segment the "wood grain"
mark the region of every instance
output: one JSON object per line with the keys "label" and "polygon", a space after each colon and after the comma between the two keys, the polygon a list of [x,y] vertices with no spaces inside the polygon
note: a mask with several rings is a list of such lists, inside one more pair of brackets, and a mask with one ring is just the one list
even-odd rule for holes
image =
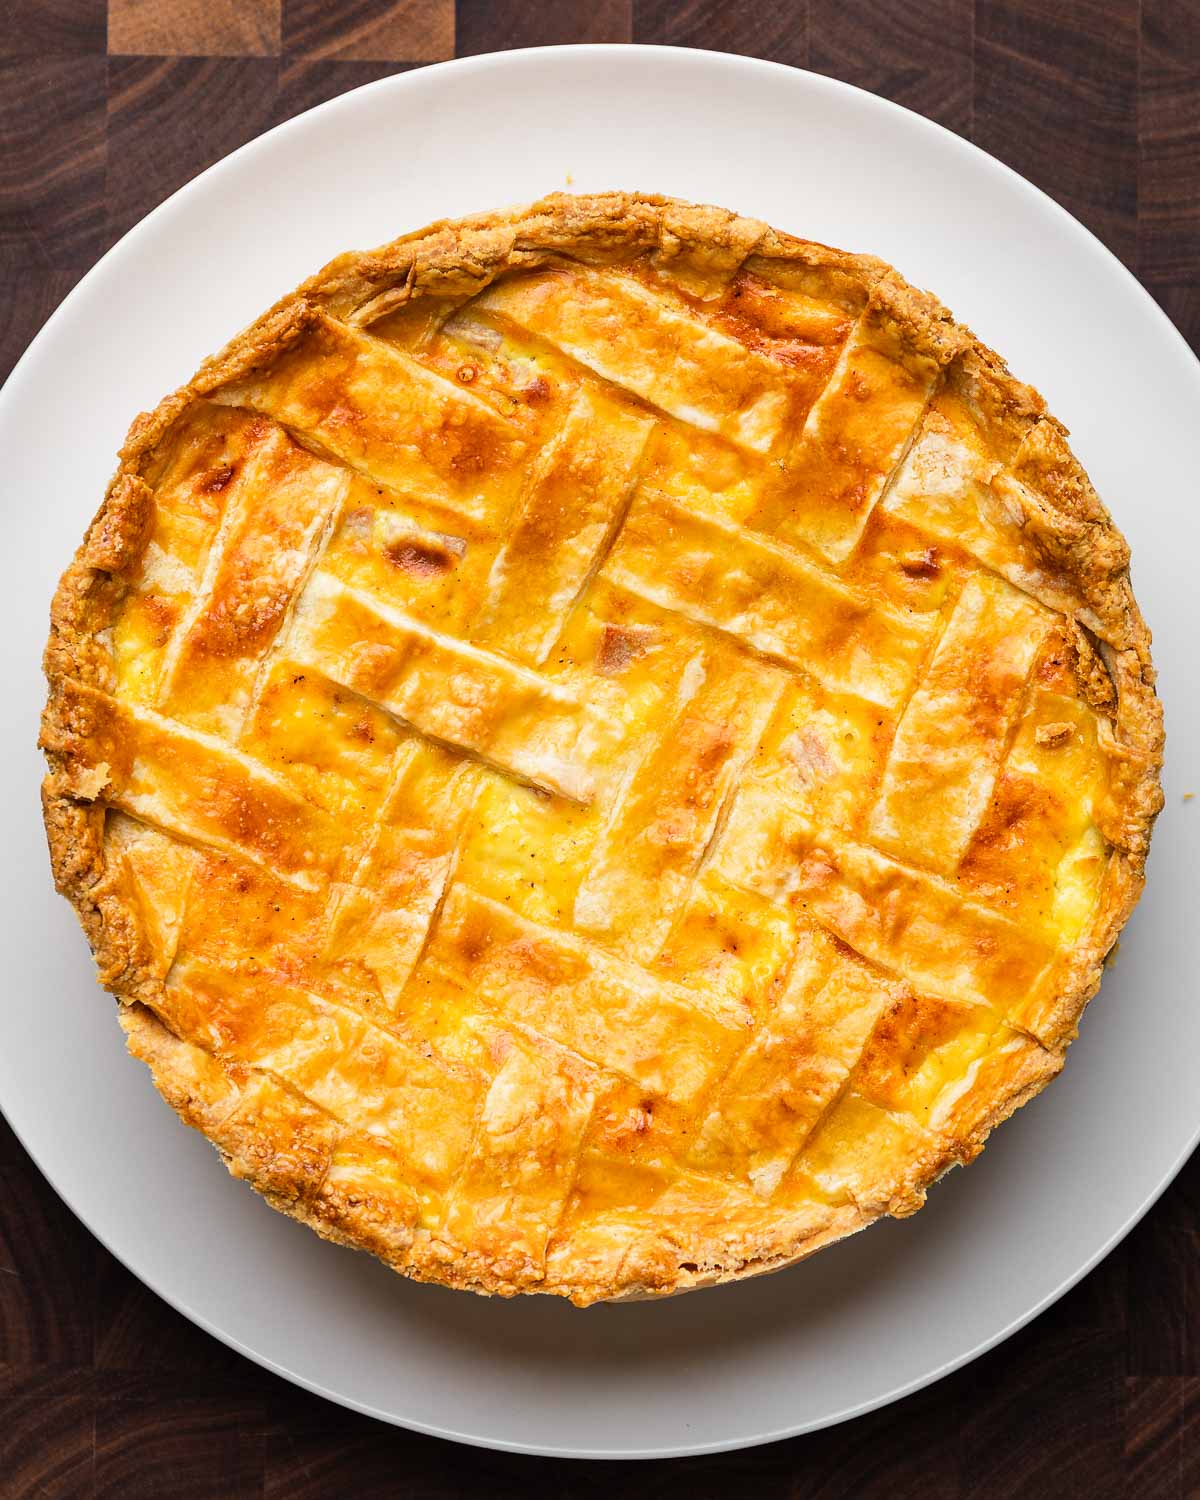
{"label": "wood grain", "polygon": [[538,0],[458,0],[456,55],[465,56],[483,52],[523,47],[576,43],[629,42],[632,38],[631,0],[592,0],[587,4],[542,3]]}
{"label": "wood grain", "polygon": [[105,110],[106,62],[100,56],[0,59],[0,187],[0,269],[7,271],[35,267],[62,268],[94,260],[104,248],[104,201],[106,149]]}
{"label": "wood grain", "polygon": [[233,57],[277,54],[280,48],[280,0],[171,0],[166,5],[160,0],[108,0],[108,50],[111,55],[191,55]]}
{"label": "wood grain", "polygon": [[278,123],[351,90],[393,74],[406,71],[410,65],[385,62],[308,61],[303,59],[285,59],[281,66],[272,122]]}
{"label": "wood grain", "polygon": [[[963,1492],[1008,1500],[1020,1500],[1029,1495],[1054,1495],[1063,1500],[1084,1500],[1123,1493],[1117,1482],[1123,1471],[1123,1345],[1119,1334],[1105,1330],[1063,1329],[1050,1341],[1037,1326],[1021,1331],[977,1367],[973,1378],[978,1400],[963,1414]],[[1055,1393],[1049,1401],[1033,1399],[1036,1392]]]}
{"label": "wood grain", "polygon": [[800,67],[809,66],[809,0],[781,0],[775,4],[730,3],[726,0],[634,0],[633,40],[639,43],[694,47],[743,54]]}
{"label": "wood grain", "polygon": [[27,1368],[88,1366],[92,1358],[94,1311],[92,1292],[93,1240],[55,1195],[47,1192],[33,1165],[27,1160],[0,1169],[0,1344],[4,1365]]}
{"label": "wood grain", "polygon": [[810,68],[887,97],[968,137],[973,125],[973,64],[974,0],[928,0],[917,6],[897,6],[889,0],[872,0],[852,8],[837,0],[810,0]]}
{"label": "wood grain", "polygon": [[1087,225],[1129,266],[1135,266],[1137,250],[1137,140],[1138,0],[978,0],[975,27],[975,142],[1045,189]]}
{"label": "wood grain", "polygon": [[[1136,1228],[1129,1239],[1127,1249],[1130,1265],[1129,1299],[1138,1316],[1130,1323],[1127,1353],[1127,1372],[1133,1376],[1182,1376],[1192,1372],[1193,1353],[1189,1315],[1193,1310],[1200,1267],[1192,1231],[1167,1223],[1161,1214],[1155,1214]],[[1193,1312],[1200,1318],[1200,1305]]]}
{"label": "wood grain", "polygon": [[1163,285],[1150,280],[1147,287],[1169,318],[1188,341],[1193,351],[1200,354],[1200,288],[1194,283],[1182,285]]}
{"label": "wood grain", "polygon": [[274,59],[243,58],[235,59],[137,57],[114,59],[109,63],[107,215],[107,236],[110,242],[120,237],[179,185],[270,127],[280,68]]}
{"label": "wood grain", "polygon": [[[1180,1393],[1179,1441],[1180,1462],[1178,1494],[1193,1500],[1200,1494],[1200,1378],[1186,1378],[1181,1384]],[[1173,1492],[1164,1488],[1163,1495],[1169,1495]]]}
{"label": "wood grain", "polygon": [[93,1404],[90,1383],[73,1368],[0,1366],[0,1467],[6,1499],[23,1500],[29,1496],[57,1500],[94,1494]]}
{"label": "wood grain", "polygon": [[1200,5],[1174,3],[1170,0],[1145,0],[1141,8],[1139,229],[1145,256],[1140,269],[1147,279],[1189,280],[1195,276],[1200,243]]}
{"label": "wood grain", "polygon": [[[1200,1225],[1200,1152],[1197,1152],[1184,1166],[1175,1180],[1170,1193],[1163,1201],[1161,1211],[1168,1221],[1181,1227],[1194,1229]],[[1200,299],[1200,286],[1193,284],[1192,288],[1183,288],[1191,291],[1194,298]]]}
{"label": "wood grain", "polygon": [[341,4],[329,4],[327,0],[284,0],[283,39],[285,52],[319,58],[374,61],[437,61],[454,56],[455,36],[455,0],[394,0],[383,5],[374,0],[350,0]]}
{"label": "wood grain", "polygon": [[1140,35],[1138,259],[1139,274],[1196,347],[1200,334],[1200,310],[1195,297],[1197,269],[1200,264],[1200,5],[1172,0],[1144,0]]}
{"label": "wood grain", "polygon": [[94,1495],[103,1500],[207,1500],[218,1495],[225,1500],[257,1500],[261,1494],[265,1459],[264,1403],[252,1398],[237,1400],[218,1395],[202,1397],[174,1394],[169,1387],[145,1398],[108,1397],[102,1382],[95,1403]]}
{"label": "wood grain", "polygon": [[1124,1459],[1129,1490],[1133,1495],[1169,1495],[1179,1492],[1182,1460],[1182,1382],[1171,1378],[1134,1376],[1125,1379]]}
{"label": "wood grain", "polygon": [[[0,298],[0,384],[5,380],[21,354],[84,272],[80,267],[57,270],[45,267],[33,267],[4,272],[5,297]],[[3,1148],[0,1146],[0,1165],[4,1162]]]}
{"label": "wood grain", "polygon": [[[554,42],[634,40],[733,51],[812,68],[883,94],[979,142],[1063,202],[1134,268],[1167,312],[1200,349],[1200,0],[800,0],[768,4],[730,0],[400,0],[109,0],[0,0],[0,379],[62,298],[112,240],[199,170],[275,123],[360,84],[440,56]],[[153,1495],[209,1500],[475,1496],[678,1497],[754,1496],[756,1500],[979,1500],[994,1497],[1177,1500],[1200,1495],[1200,1158],[1193,1161],[1129,1239],[1066,1297],[1004,1345],[924,1392],[827,1432],[736,1454],[662,1464],[574,1464],[483,1453],[392,1429],[324,1403],[245,1361],[163,1304],[102,1249],[61,1204],[0,1120],[0,1500]]]}
{"label": "wood grain", "polygon": [[50,55],[104,53],[106,48],[106,0],[0,0],[0,56],[44,57]]}
{"label": "wood grain", "polygon": [[[93,1263],[88,1281],[93,1309],[91,1365],[108,1379],[109,1396],[146,1399],[167,1386],[176,1392],[205,1395],[255,1389],[258,1384],[244,1358],[213,1338],[196,1342],[192,1323],[169,1307],[110,1256],[91,1247]],[[186,1387],[180,1378],[186,1372]]]}
{"label": "wood grain", "polygon": [[1,1114],[0,1116],[0,1168],[24,1163],[28,1159],[15,1133]]}

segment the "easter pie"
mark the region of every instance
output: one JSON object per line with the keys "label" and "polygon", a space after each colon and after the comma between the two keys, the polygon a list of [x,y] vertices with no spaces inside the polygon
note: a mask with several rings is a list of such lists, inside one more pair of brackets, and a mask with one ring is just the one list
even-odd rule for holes
{"label": "easter pie", "polygon": [[415,1278],[486,1293],[555,1292],[579,1302],[662,1294],[780,1268],[886,1215],[911,1214],[937,1176],[977,1155],[991,1129],[1053,1078],[1139,889],[1159,793],[1162,730],[1147,632],[1130,588],[1127,547],[1042,400],[938,303],[879,260],[800,240],[728,211],[611,193],[437,224],[371,252],[344,255],[275,306],[131,428],[114,480],[55,598],[47,653],[45,816],[56,884],[76,908],[129,1040],[168,1102],[277,1208]]}

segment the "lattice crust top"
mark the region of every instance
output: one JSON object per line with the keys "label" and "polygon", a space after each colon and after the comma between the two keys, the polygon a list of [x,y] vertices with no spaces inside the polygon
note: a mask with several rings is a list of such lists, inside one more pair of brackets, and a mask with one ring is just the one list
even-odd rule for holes
{"label": "lattice crust top", "polygon": [[444,225],[332,265],[258,322],[133,428],[108,497],[57,594],[48,658],[46,815],[57,881],[77,906],[131,1041],[169,1100],[273,1204],[415,1276],[484,1291],[555,1291],[580,1301],[673,1290],[783,1265],[880,1216],[914,1211],[933,1177],[976,1154],[990,1129],[1052,1077],[1138,889],[1158,791],[1161,727],[1145,630],[1128,585],[1126,548],[1042,402],[938,305],[879,262],[802,242],[715,209],[611,194]]}

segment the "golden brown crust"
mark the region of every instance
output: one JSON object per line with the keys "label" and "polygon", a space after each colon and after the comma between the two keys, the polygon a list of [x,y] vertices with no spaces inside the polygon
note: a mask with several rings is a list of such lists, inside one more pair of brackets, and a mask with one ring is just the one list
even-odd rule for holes
{"label": "golden brown crust", "polygon": [[[212,1138],[231,1167],[282,1209],[332,1239],[367,1248],[410,1276],[504,1295],[523,1290],[554,1290],[585,1304],[600,1298],[657,1295],[780,1268],[888,1213],[911,1212],[939,1173],[976,1153],[992,1129],[1056,1074],[1109,951],[1140,892],[1151,826],[1161,803],[1162,714],[1155,692],[1149,635],[1129,586],[1127,547],[1042,400],[929,295],[911,288],[883,262],[804,242],[722,210],[623,193],[587,197],[553,196],[527,208],[434,225],[376,250],[337,258],[205,363],[192,381],[134,422],[106,497],[54,599],[45,666],[51,689],[40,741],[50,761],[43,802],[55,884],[78,910],[104,984],[119,996],[131,1051],[150,1066],[156,1084],[182,1118]],[[1103,828],[1109,851],[1096,907],[1078,941],[1057,956],[1047,996],[1023,1022],[1031,1038],[957,1107],[952,1129],[909,1149],[905,1170],[866,1200],[780,1210],[769,1229],[729,1226],[723,1214],[616,1232],[533,1273],[520,1253],[472,1253],[424,1228],[402,1185],[380,1199],[369,1190],[372,1166],[355,1179],[354,1155],[323,1111],[267,1074],[229,1066],[175,1034],[131,869],[105,839],[103,784],[78,751],[96,732],[77,684],[106,693],[114,686],[109,631],[146,548],[155,469],[163,439],[198,401],[270,368],[329,312],[350,327],[374,322],[426,296],[467,300],[507,273],[570,261],[602,269],[641,253],[684,295],[704,299],[747,265],[763,280],[802,289],[818,272],[856,316],[865,304],[902,359],[944,370],[944,387],[969,413],[996,463],[1006,466],[1002,501],[1034,554],[1083,601],[1076,622],[1079,690],[1103,714],[1114,778]]]}

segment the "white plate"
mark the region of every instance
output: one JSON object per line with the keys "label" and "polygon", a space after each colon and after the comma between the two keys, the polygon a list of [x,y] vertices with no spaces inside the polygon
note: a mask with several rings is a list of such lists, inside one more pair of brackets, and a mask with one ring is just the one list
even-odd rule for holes
{"label": "white plate", "polygon": [[[2,631],[13,722],[2,746],[4,882],[0,942],[8,966],[0,1070],[2,1109],[64,1200],[133,1272],[193,1320],[268,1367],[347,1405],[413,1428],[500,1448],[575,1455],[658,1456],[732,1448],[827,1425],[920,1387],[996,1343],[1063,1292],[1122,1236],[1174,1174],[1197,1137],[1200,1009],[1195,1002],[1197,818],[1181,793],[1200,788],[1191,561],[1200,553],[1194,486],[1200,467],[1200,368],[1152,301],[1084,228],[1004,167],[919,117],[827,79],[726,55],[590,46],[479,57],[389,79],[332,102],[253,143],[199,178],[130,233],[76,289],[31,347],[0,399],[8,515]],[[1166,810],[1157,829],[1149,889],[1061,1080],[999,1133],[979,1163],[938,1187],[915,1220],[884,1225],[782,1275],[662,1303],[578,1311],[548,1298],[506,1303],[408,1285],[371,1260],[327,1246],[229,1179],[205,1141],[178,1125],[123,1047],[70,911],[51,891],[36,800],[35,718],[43,696],[38,667],[51,588],[97,504],[130,416],[189,375],[203,356],[337,250],[372,245],[434,218],[512,203],[564,187],[647,189],[730,206],[811,238],[882,255],[941,296],[1048,398],[1133,545],[1136,587],[1155,633],[1170,739]]]}

